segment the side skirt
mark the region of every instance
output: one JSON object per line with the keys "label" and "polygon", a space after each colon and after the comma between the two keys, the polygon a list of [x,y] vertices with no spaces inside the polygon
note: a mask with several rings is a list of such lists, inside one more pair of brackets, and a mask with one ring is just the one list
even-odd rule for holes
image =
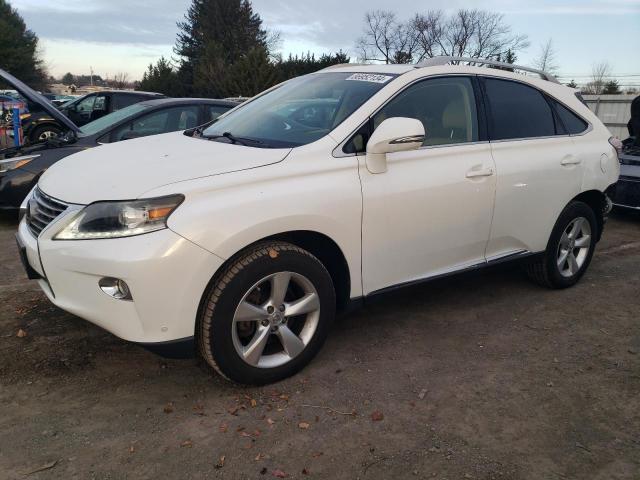
{"label": "side skirt", "polygon": [[514,263],[542,255],[545,252],[533,252],[524,251],[511,254],[457,270],[420,279],[386,287],[382,289],[374,291],[365,296],[350,299],[349,303],[341,313],[343,315],[350,313],[373,301],[377,301],[389,294],[401,289],[423,284],[460,274],[472,272],[486,268],[496,266],[505,263]]}

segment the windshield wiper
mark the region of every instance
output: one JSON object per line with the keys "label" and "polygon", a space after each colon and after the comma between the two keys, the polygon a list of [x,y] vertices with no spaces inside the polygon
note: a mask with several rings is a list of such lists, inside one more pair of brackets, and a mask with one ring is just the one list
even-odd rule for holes
{"label": "windshield wiper", "polygon": [[221,138],[225,138],[229,140],[232,144],[238,144],[246,146],[259,145],[264,145],[264,142],[255,139],[240,137],[235,136],[229,132],[225,132],[220,135],[201,136],[204,138],[211,140],[215,140]]}

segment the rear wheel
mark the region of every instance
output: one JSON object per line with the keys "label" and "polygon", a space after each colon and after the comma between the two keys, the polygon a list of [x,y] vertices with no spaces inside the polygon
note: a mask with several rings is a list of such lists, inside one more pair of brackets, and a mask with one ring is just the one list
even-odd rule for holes
{"label": "rear wheel", "polygon": [[527,265],[527,272],[530,278],[541,285],[553,288],[567,288],[578,282],[588,267],[592,258],[596,243],[598,226],[595,214],[591,208],[585,203],[576,201],[568,205],[563,211],[558,219],[550,237],[546,250],[543,255]]}
{"label": "rear wheel", "polygon": [[263,384],[278,381],[298,372],[316,355],[325,340],[335,314],[335,295],[331,277],[320,261],[310,253],[294,245],[282,242],[268,242],[253,247],[230,264],[214,281],[206,294],[198,323],[198,336],[199,353],[208,365],[228,379],[245,384]]}

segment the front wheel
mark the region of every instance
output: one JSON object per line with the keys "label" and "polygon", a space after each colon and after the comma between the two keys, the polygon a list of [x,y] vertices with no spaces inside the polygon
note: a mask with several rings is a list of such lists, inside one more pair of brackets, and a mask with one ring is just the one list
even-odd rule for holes
{"label": "front wheel", "polygon": [[578,282],[590,264],[596,244],[598,226],[594,211],[585,203],[577,201],[569,204],[560,215],[553,230],[544,254],[527,265],[527,272],[530,278],[541,285],[556,289],[570,287]]}
{"label": "front wheel", "polygon": [[50,139],[59,137],[62,133],[61,129],[55,126],[51,125],[43,125],[35,129],[30,136],[31,142],[36,143],[45,142]]}
{"label": "front wheel", "polygon": [[210,367],[228,379],[242,384],[264,384],[281,380],[298,372],[316,355],[326,338],[335,314],[335,293],[330,275],[321,262],[309,252],[289,243],[281,242],[260,243],[242,254],[214,279],[204,298],[196,332],[200,355]]}

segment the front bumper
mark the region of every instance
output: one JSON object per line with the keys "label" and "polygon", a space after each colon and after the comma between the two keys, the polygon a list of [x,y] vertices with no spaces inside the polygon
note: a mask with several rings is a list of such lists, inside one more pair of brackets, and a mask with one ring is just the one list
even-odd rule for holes
{"label": "front bumper", "polygon": [[[175,344],[184,344],[194,337],[196,317],[202,295],[213,274],[222,265],[223,260],[168,229],[134,237],[98,240],[56,241],[51,239],[67,216],[76,214],[73,210],[64,213],[42,232],[37,240],[29,230],[24,219],[19,223],[18,241],[24,248],[24,255],[29,266],[40,278],[39,285],[50,300],[60,308],[89,321],[125,340],[142,344],[153,351],[155,343],[159,347]],[[117,300],[104,293],[97,284],[102,277],[114,277],[124,280],[129,286],[134,300]]]}

